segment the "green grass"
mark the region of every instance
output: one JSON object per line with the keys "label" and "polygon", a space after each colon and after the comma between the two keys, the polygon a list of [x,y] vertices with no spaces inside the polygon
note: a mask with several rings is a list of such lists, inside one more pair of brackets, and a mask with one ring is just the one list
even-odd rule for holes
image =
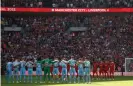
{"label": "green grass", "polygon": [[[1,86],[133,86],[133,76],[119,76],[115,77],[115,80],[92,80],[92,83],[90,84],[81,83],[77,84],[79,83],[74,84],[70,84],[62,83],[64,84],[58,83],[59,84],[51,83],[44,83],[38,84],[40,83],[36,84],[38,83],[31,83],[33,84],[27,83],[17,83],[19,84],[15,83],[14,84],[12,83],[8,84],[7,82],[6,84],[5,78],[3,75],[2,77],[1,80],[2,78],[1,82]],[[34,79],[35,81],[35,76]]]}

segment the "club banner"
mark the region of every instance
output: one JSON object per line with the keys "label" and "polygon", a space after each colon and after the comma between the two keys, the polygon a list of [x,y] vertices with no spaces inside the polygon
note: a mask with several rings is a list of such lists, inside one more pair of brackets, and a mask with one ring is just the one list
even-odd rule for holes
{"label": "club banner", "polygon": [[79,12],[89,13],[90,11],[90,13],[93,12],[133,12],[133,8],[15,8],[5,7],[1,7],[0,11],[1,10],[3,12],[76,12],[74,13]]}

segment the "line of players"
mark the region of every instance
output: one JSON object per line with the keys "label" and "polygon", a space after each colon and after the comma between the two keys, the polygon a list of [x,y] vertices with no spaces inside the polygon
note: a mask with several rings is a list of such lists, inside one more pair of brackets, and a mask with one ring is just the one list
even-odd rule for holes
{"label": "line of players", "polygon": [[[6,78],[8,83],[13,82],[14,84],[15,80],[17,83],[24,81],[22,82],[26,82],[26,66],[28,69],[28,77],[27,82],[31,82],[32,84],[33,78],[32,79],[33,71],[33,67],[36,67],[36,82],[42,82],[42,69],[44,69],[44,81],[46,81],[46,76],[48,79],[48,81],[52,81],[51,80],[55,82],[60,82],[58,81],[72,83],[74,82],[75,84],[78,80],[79,83],[82,79],[84,81],[82,82],[90,83],[91,81],[90,74],[90,70],[91,66],[90,65],[90,61],[86,58],[84,59],[80,58],[77,62],[72,56],[71,59],[67,61],[66,58],[62,58],[61,62],[60,60],[59,62],[58,58],[56,58],[53,60],[49,59],[49,58],[41,60],[42,59],[34,60],[30,59],[27,61],[26,62],[23,58],[21,61],[18,61],[18,59],[14,59],[16,60],[12,62],[12,60],[10,59],[7,64],[6,69],[7,69],[6,74],[7,72],[7,76]],[[78,65],[78,78],[76,78],[76,72],[75,65]],[[50,71],[50,67],[53,66],[52,76],[53,78],[51,79]],[[69,71],[67,70],[68,66],[67,68],[68,63],[70,65],[70,69]],[[60,65],[62,70],[59,73],[59,67]],[[61,75],[61,80],[59,80],[59,75]],[[68,78],[68,71],[70,75],[69,76]],[[20,70],[20,74],[19,72]]]}
{"label": "line of players", "polygon": [[95,61],[93,63],[93,71],[92,69],[93,75],[92,74],[93,78],[101,79],[105,80],[103,79],[108,79],[112,80],[110,79],[114,80],[115,64],[113,61],[113,60],[108,61],[108,60],[104,61],[99,61],[101,62]]}
{"label": "line of players", "polygon": [[[42,67],[44,70],[44,81],[46,81],[46,76],[49,80],[47,81],[54,81],[54,83],[59,82],[59,81],[63,82],[65,81],[70,83],[75,82],[73,83],[79,82],[83,80],[84,82],[89,83],[91,82],[90,71],[91,73],[91,67],[89,59],[85,58],[80,58],[76,61],[72,56],[71,59],[67,61],[66,58],[62,58],[61,62],[60,60],[59,62],[58,58],[56,58],[54,60],[50,60],[49,58],[41,60],[40,57],[38,60],[34,60],[30,59],[26,61],[23,59],[20,61],[19,62],[17,58],[15,61],[9,60],[6,67],[7,71],[7,78],[6,78],[8,83],[12,82],[12,80],[14,84],[15,80],[17,83],[24,81],[22,82],[26,82],[26,66],[28,69],[28,77],[27,82],[31,82],[32,84],[33,67],[36,67],[36,82],[42,82]],[[102,61],[100,63],[96,62],[93,63],[93,78],[96,74],[97,79],[102,78],[109,78],[114,77],[114,70],[115,66],[113,61],[109,62],[106,61],[104,64]],[[50,71],[51,65],[53,68],[51,75],[52,73],[52,80],[50,77]],[[59,75],[61,75],[61,80],[59,80]],[[68,71],[70,75],[68,76]],[[77,72],[78,78],[76,75]],[[69,63],[69,68],[68,66]],[[19,73],[20,70],[20,75]],[[99,71],[99,75],[98,73]]]}

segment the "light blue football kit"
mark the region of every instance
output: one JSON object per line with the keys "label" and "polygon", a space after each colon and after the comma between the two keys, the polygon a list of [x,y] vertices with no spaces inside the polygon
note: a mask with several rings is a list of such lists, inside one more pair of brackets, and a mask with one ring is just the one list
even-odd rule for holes
{"label": "light blue football kit", "polygon": [[[76,72],[75,68],[76,60],[72,59],[71,58],[68,62],[70,65],[70,78],[69,76],[70,79],[70,84],[71,82],[72,81],[74,81],[75,83],[76,79],[76,74],[75,76]],[[73,80],[72,80],[72,76],[73,76]]]}
{"label": "light blue football kit", "polygon": [[53,71],[53,75],[58,75],[59,73],[59,68],[58,70],[59,65],[59,61],[57,59],[55,62],[54,60],[53,68],[54,66]]}
{"label": "light blue football kit", "polygon": [[82,77],[83,79],[84,82],[84,77],[83,78],[84,75],[84,70],[83,63],[78,63],[78,82],[80,82],[80,77]]}
{"label": "light blue football kit", "polygon": [[6,69],[7,77],[6,78],[8,83],[10,83],[12,79],[12,69],[13,63],[12,62],[8,62],[6,65]]}
{"label": "light blue football kit", "polygon": [[33,70],[33,62],[32,61],[28,61],[26,64],[28,68],[28,81],[31,82],[32,82],[32,78]]}
{"label": "light blue football kit", "polygon": [[[23,81],[25,82],[26,78],[26,70],[25,65],[26,67],[26,62],[24,61],[20,61],[20,79],[21,83]],[[21,79],[23,78],[24,80]]]}
{"label": "light blue football kit", "polygon": [[84,66],[85,66],[84,70],[85,74],[85,82],[91,82],[90,71],[91,73],[90,69],[91,65],[90,67],[90,61],[84,61]]}
{"label": "light blue football kit", "polygon": [[15,81],[15,77],[16,75],[16,80],[18,83],[19,79],[19,70],[20,62],[16,61],[14,61],[13,64],[13,82]]}
{"label": "light blue football kit", "polygon": [[63,60],[60,62],[60,66],[62,67],[62,80],[63,82],[65,78],[67,82],[67,61]]}
{"label": "light blue football kit", "polygon": [[36,79],[38,82],[39,78],[40,76],[40,83],[42,80],[42,68],[41,61],[37,61],[36,64]]}

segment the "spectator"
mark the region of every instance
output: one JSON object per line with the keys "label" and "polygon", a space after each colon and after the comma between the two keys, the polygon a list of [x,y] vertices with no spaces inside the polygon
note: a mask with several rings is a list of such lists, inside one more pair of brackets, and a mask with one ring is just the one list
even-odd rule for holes
{"label": "spectator", "polygon": [[[8,32],[10,31],[4,31],[2,34],[2,62],[6,63],[6,59],[7,57],[18,58],[32,58],[36,59],[40,54],[43,58],[49,57],[47,56],[54,57],[64,57],[64,56],[69,58],[69,56],[74,55],[76,59],[84,56],[89,57],[93,62],[93,59],[99,59],[97,60],[108,59],[106,60],[114,59],[116,64],[116,71],[121,71],[117,69],[119,68],[122,72],[124,68],[123,69],[124,59],[127,57],[132,57],[133,46],[133,34],[132,30],[133,24],[132,25],[133,20],[133,16],[130,14],[125,14],[120,16],[116,15],[103,15],[105,14],[99,15],[87,15],[83,16],[77,15],[71,15],[73,14],[66,16],[39,16],[31,17],[33,16],[23,17],[25,16],[17,17],[2,17],[2,22],[3,28],[7,26],[11,27],[14,23],[16,28],[16,26],[22,27],[22,31],[14,31]],[[87,27],[87,31],[77,31],[72,32],[68,29],[71,27],[81,27],[79,26]]]}

